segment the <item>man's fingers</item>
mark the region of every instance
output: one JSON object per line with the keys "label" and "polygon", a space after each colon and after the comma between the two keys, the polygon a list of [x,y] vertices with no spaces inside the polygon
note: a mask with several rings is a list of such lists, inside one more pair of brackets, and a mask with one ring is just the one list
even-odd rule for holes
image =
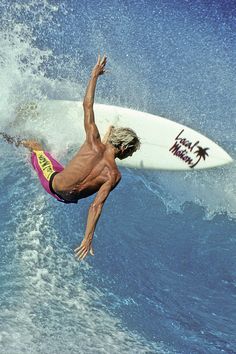
{"label": "man's fingers", "polygon": [[79,252],[75,254],[75,257],[81,259],[83,256],[87,251],[88,250],[84,249]]}
{"label": "man's fingers", "polygon": [[107,58],[105,55],[104,55],[101,61],[101,65],[104,65],[105,66]]}
{"label": "man's fingers", "polygon": [[81,259],[79,260],[83,260],[86,257],[88,253],[88,249],[84,246],[81,246],[75,249],[75,257]]}
{"label": "man's fingers", "polygon": [[88,250],[86,249],[80,254],[79,259],[82,260],[87,256],[88,252]]}
{"label": "man's fingers", "polygon": [[90,249],[90,253],[93,257],[94,255],[94,251],[92,246]]}
{"label": "man's fingers", "polygon": [[78,251],[84,247],[85,246],[81,245],[74,250],[75,253],[80,252]]}
{"label": "man's fingers", "polygon": [[75,248],[75,252],[74,250],[76,256],[78,256],[80,254],[86,249],[85,246],[81,246],[76,249]]}
{"label": "man's fingers", "polygon": [[106,59],[107,59],[106,55],[103,55],[102,60],[100,54],[98,54],[98,58],[97,62],[98,66],[99,64],[102,65],[106,63]]}

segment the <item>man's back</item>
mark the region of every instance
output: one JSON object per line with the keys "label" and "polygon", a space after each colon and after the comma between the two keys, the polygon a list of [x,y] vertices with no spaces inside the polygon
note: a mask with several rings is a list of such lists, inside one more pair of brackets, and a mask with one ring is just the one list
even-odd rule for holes
{"label": "man's back", "polygon": [[78,152],[61,173],[56,175],[53,181],[53,189],[67,200],[69,195],[74,198],[81,199],[96,193],[100,189],[102,185],[108,181],[110,181],[113,189],[120,180],[121,176],[116,164],[113,149],[107,144],[103,144],[100,139],[98,139],[91,142],[85,141]]}

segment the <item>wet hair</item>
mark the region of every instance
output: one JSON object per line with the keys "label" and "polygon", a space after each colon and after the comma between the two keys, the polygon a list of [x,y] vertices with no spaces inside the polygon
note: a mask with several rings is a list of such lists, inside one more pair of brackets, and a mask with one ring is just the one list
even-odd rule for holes
{"label": "wet hair", "polygon": [[111,127],[111,132],[107,141],[115,147],[118,148],[124,147],[122,148],[126,149],[124,150],[129,149],[133,152],[134,152],[139,149],[141,144],[139,139],[137,135],[133,130],[129,128],[117,127]]}

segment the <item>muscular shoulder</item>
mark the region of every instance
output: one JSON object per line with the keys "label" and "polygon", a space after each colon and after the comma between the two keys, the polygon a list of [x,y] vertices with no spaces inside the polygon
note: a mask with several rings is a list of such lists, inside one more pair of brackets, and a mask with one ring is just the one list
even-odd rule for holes
{"label": "muscular shoulder", "polygon": [[103,144],[97,140],[90,141],[90,142],[86,140],[82,146],[81,147],[79,151],[81,153],[89,153],[96,154],[99,158],[103,157],[105,150],[105,148]]}
{"label": "muscular shoulder", "polygon": [[113,185],[115,185],[119,182],[121,178],[121,174],[120,171],[119,171],[115,161],[113,153],[112,155],[109,150],[105,149],[105,150],[103,153],[103,160],[105,164],[108,169],[108,174],[109,178],[112,182]]}
{"label": "muscular shoulder", "polygon": [[115,168],[110,172],[109,176],[110,175],[109,177],[112,188],[113,189],[117,186],[121,179],[121,175],[120,171],[116,168]]}

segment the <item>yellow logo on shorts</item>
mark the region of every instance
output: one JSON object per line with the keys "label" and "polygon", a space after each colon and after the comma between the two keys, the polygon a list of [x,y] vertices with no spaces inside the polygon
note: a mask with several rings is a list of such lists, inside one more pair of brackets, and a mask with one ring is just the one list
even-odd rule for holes
{"label": "yellow logo on shorts", "polygon": [[49,181],[49,180],[51,176],[55,171],[53,168],[52,164],[48,157],[47,157],[43,151],[34,151],[37,157],[38,163],[42,171],[45,178]]}

